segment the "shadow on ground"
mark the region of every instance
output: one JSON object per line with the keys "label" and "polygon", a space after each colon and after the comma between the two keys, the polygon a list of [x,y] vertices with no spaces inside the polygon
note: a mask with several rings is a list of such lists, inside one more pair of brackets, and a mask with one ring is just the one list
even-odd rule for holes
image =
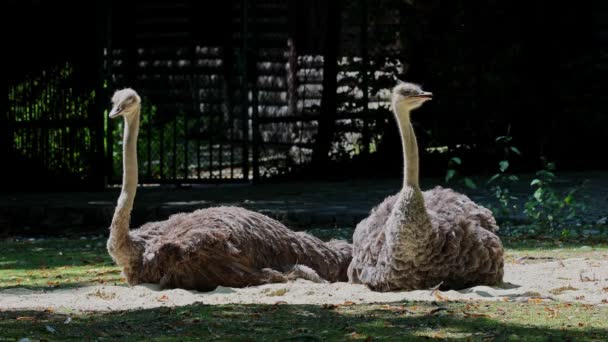
{"label": "shadow on ground", "polygon": [[5,338],[23,338],[49,340],[91,340],[97,338],[127,340],[177,340],[190,339],[213,340],[337,340],[354,339],[425,340],[429,339],[508,340],[544,341],[551,340],[605,340],[608,336],[607,326],[602,317],[606,317],[608,309],[581,305],[535,305],[523,308],[515,303],[446,303],[439,305],[431,303],[414,303],[410,302],[379,305],[333,305],[329,306],[297,305],[229,305],[217,306],[195,305],[178,308],[163,308],[103,314],[89,314],[71,315],[63,313],[30,311],[0,312],[0,330]]}

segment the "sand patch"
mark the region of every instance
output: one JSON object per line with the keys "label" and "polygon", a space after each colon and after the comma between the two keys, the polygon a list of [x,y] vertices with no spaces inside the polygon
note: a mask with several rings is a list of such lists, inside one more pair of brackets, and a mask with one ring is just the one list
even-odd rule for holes
{"label": "sand patch", "polygon": [[118,286],[93,286],[45,291],[33,291],[21,288],[9,289],[0,291],[0,310],[44,310],[50,308],[56,311],[107,311],[141,309],[169,306],[180,306],[196,303],[213,304],[312,304],[375,303],[405,301],[474,300],[509,301],[553,301],[578,302],[592,304],[608,304],[608,260],[577,258],[556,261],[527,263],[523,260],[516,260],[505,265],[505,284],[499,287],[479,286],[459,291],[439,291],[425,290],[383,293],[371,291],[365,286],[346,283],[320,284],[300,279],[291,283],[265,285],[240,289],[220,287],[214,291],[205,293],[179,289],[159,291],[156,285],[148,284],[134,287]]}

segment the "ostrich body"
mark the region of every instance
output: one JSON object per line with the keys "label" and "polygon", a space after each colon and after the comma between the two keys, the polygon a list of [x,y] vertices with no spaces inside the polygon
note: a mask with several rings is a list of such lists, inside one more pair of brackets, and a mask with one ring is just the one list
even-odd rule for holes
{"label": "ostrich body", "polygon": [[264,215],[237,207],[219,207],[197,210],[191,213],[175,214],[165,221],[148,223],[135,230],[129,230],[130,216],[138,183],[137,142],[141,106],[139,97],[133,89],[123,89],[115,93],[112,99],[113,105],[110,118],[122,116],[124,120],[123,155],[123,180],[122,189],[112,221],[107,247],[114,261],[121,267],[128,283],[132,285],[143,283],[157,283],[163,288],[179,288],[201,290],[212,290],[218,286],[239,287],[286,281],[295,277],[301,277],[316,281],[347,281],[346,271],[351,259],[352,246],[343,241],[331,241],[327,243],[307,234],[293,232],[282,224]]}
{"label": "ostrich body", "polygon": [[432,94],[422,91],[418,85],[402,82],[392,90],[392,105],[401,135],[404,154],[404,184],[400,192],[387,198],[371,211],[371,215],[357,225],[353,238],[353,258],[348,270],[349,280],[354,283],[362,283],[377,291],[410,290],[430,288],[441,284],[441,288],[459,289],[477,285],[494,285],[503,281],[503,248],[500,240],[495,233],[498,228],[490,210],[476,204],[467,197],[452,190],[438,187],[423,193],[419,187],[417,142],[410,120],[410,112],[432,98]]}

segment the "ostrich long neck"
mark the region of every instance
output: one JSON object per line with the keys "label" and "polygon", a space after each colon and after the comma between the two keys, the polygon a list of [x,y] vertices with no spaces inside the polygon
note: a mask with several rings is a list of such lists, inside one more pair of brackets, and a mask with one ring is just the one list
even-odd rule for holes
{"label": "ostrich long neck", "polygon": [[123,180],[121,193],[118,202],[112,221],[110,229],[110,241],[115,247],[117,252],[125,255],[130,253],[120,253],[122,248],[131,248],[129,233],[130,216],[136,193],[138,181],[137,142],[139,127],[140,108],[138,106],[137,112],[132,115],[124,117],[123,154]]}
{"label": "ostrich long neck", "polygon": [[404,187],[408,186],[419,189],[419,161],[417,140],[410,120],[410,110],[403,105],[397,103],[393,106],[396,114],[402,141],[404,166]]}
{"label": "ostrich long neck", "polygon": [[386,243],[392,260],[411,261],[416,263],[420,253],[426,251],[428,242],[432,237],[433,231],[424,203],[424,198],[419,186],[418,165],[418,150],[416,138],[410,120],[410,110],[405,105],[394,102],[393,106],[401,135],[404,155],[404,182],[403,187],[398,196],[386,225]]}

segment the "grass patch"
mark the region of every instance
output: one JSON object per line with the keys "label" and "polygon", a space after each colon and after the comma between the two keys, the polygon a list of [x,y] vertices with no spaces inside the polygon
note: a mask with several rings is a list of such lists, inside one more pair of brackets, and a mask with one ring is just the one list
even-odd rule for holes
{"label": "grass patch", "polygon": [[16,241],[6,240],[0,242],[0,248],[3,252],[0,256],[0,288],[23,287],[34,289],[46,289],[89,285],[94,284],[125,284],[120,275],[120,271],[114,264],[107,252],[105,238],[100,236],[91,236],[85,239],[71,238],[27,239]]}
{"label": "grass patch", "polygon": [[[481,340],[595,340],[602,341],[608,339],[608,306],[541,302],[472,302],[416,302],[355,305],[349,302],[344,305],[197,305],[106,313],[76,313],[68,311],[55,312],[50,308],[45,311],[2,311],[0,306],[0,337],[9,339],[54,340],[228,340],[364,340],[375,339],[403,340],[452,339]],[[125,284],[105,249],[105,237],[8,240],[0,241],[0,289],[19,287],[38,289],[48,289],[100,284]],[[504,243],[507,248],[507,259],[527,258],[541,261],[574,257],[608,258],[608,243],[593,241],[564,242],[552,239],[529,240],[505,238]],[[277,290],[267,294],[279,298],[286,293]],[[102,298],[108,294],[101,291],[90,295]],[[557,288],[559,292],[573,290],[569,288]]]}
{"label": "grass patch", "polygon": [[122,312],[66,315],[50,312],[0,312],[0,330],[5,338],[18,339],[26,337],[32,340],[147,340],[240,340],[244,341],[271,340],[362,340],[378,339],[401,340],[455,339],[478,340],[521,340],[532,341],[567,340],[604,341],[608,335],[608,308],[588,305],[568,304],[544,304],[466,302],[430,303],[409,302],[373,305],[352,305],[324,306],[302,305],[226,305],[216,306],[196,305],[174,308],[163,308]]}
{"label": "grass patch", "polygon": [[506,256],[505,258],[507,262],[521,258],[526,258],[530,260],[536,260],[539,262],[573,258],[608,259],[608,242],[606,239],[592,238],[588,238],[561,240],[556,238],[546,237],[525,238],[519,237],[501,237],[504,246],[506,250]]}

